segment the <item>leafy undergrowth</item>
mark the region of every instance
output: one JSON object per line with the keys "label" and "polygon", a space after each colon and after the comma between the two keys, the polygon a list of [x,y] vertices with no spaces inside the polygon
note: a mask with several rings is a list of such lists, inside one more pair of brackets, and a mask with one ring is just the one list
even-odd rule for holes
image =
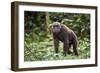
{"label": "leafy undergrowth", "polygon": [[79,56],[76,56],[72,54],[67,54],[67,56],[63,56],[63,45],[60,41],[59,52],[57,55],[54,51],[54,49],[53,40],[51,39],[45,39],[45,40],[41,42],[42,41],[38,42],[36,42],[28,43],[32,41],[27,38],[26,39],[25,41],[24,45],[25,43],[24,49],[25,47],[24,52],[24,61],[46,61],[50,60],[48,61],[53,60],[65,60],[80,59],[85,59],[90,58],[90,43],[88,39],[84,38],[83,40],[79,40],[78,49]]}

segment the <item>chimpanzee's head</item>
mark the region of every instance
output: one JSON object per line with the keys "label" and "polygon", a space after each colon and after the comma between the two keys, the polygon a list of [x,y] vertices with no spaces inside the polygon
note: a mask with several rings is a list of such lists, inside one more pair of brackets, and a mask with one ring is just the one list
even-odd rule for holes
{"label": "chimpanzee's head", "polygon": [[61,23],[57,22],[55,22],[51,24],[50,27],[50,31],[54,33],[59,33],[61,29]]}

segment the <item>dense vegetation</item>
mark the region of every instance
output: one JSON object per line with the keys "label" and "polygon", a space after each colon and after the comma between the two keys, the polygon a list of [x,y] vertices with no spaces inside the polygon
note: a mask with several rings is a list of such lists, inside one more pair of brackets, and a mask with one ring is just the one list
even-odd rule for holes
{"label": "dense vegetation", "polygon": [[[88,14],[84,14],[78,13],[80,14],[74,13],[65,13],[49,12],[37,12],[25,11],[24,16],[25,20],[24,24],[25,22],[25,30],[24,47],[24,60],[27,61],[36,61],[53,60],[62,60],[67,59],[65,60],[72,59],[85,59],[90,58],[90,15]],[[56,22],[54,21],[58,21],[64,24],[74,31],[78,37],[78,48],[79,56],[77,57],[72,54],[68,54],[67,56],[63,56],[63,45],[64,44],[60,43],[60,47],[59,48],[60,52],[57,56],[54,51],[53,41],[52,34],[49,32],[48,27],[51,23]]]}

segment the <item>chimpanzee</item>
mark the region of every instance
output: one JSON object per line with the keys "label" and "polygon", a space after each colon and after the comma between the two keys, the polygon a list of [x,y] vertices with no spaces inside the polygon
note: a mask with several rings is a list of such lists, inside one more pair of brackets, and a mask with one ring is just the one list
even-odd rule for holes
{"label": "chimpanzee", "polygon": [[63,47],[63,53],[66,57],[67,52],[68,54],[72,52],[69,50],[72,44],[73,48],[73,50],[74,54],[78,56],[77,47],[78,42],[76,34],[69,28],[63,24],[59,22],[55,22],[53,23],[49,26],[49,30],[53,33],[54,44],[55,50],[56,53],[60,52],[58,50],[59,45],[59,41],[63,42],[64,46]]}

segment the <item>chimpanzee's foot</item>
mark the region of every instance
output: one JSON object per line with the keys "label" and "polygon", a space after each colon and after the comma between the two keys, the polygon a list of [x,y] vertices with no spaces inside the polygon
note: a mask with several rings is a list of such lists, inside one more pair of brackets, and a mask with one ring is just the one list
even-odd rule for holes
{"label": "chimpanzee's foot", "polygon": [[65,56],[68,54],[64,53],[62,54]]}
{"label": "chimpanzee's foot", "polygon": [[80,54],[76,53],[74,54],[77,56]]}
{"label": "chimpanzee's foot", "polygon": [[72,54],[74,52],[68,51],[68,54]]}

